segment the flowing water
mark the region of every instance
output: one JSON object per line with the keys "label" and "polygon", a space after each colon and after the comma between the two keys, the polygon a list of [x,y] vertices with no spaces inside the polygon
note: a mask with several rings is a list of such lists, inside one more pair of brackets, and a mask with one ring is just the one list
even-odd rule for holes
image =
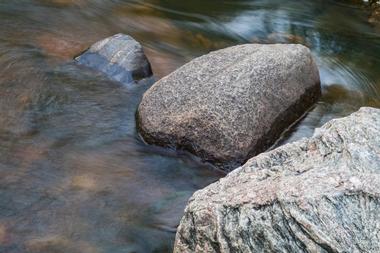
{"label": "flowing water", "polygon": [[203,164],[189,154],[147,145],[140,139],[135,126],[135,112],[142,95],[154,80],[149,80],[125,86],[108,80],[100,74],[74,64],[71,59],[96,41],[119,32],[130,34],[142,43],[153,66],[156,78],[164,76],[195,57],[216,49],[243,43],[303,43],[311,48],[320,68],[323,91],[323,96],[313,110],[283,136],[281,143],[294,141],[311,135],[315,129],[330,119],[347,115],[363,106],[380,107],[380,28],[368,23],[368,9],[339,1],[227,0],[195,0],[189,1],[167,0],[11,0],[0,0],[0,252],[9,253],[127,253],[171,252],[176,229],[187,200],[193,192],[213,182],[224,175],[207,164]]}

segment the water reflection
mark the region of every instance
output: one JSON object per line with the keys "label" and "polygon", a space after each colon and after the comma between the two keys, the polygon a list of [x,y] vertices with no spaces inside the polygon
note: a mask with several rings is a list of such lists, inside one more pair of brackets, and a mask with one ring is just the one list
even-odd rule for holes
{"label": "water reflection", "polygon": [[288,132],[280,143],[293,141],[311,135],[315,128],[332,118],[346,115],[365,105],[380,107],[380,74],[379,70],[380,38],[375,26],[368,23],[368,11],[353,5],[330,1],[281,1],[277,0],[199,1],[151,0],[147,1],[55,0],[0,1],[0,252],[12,253],[29,252],[63,252],[67,253],[84,252],[170,252],[176,228],[187,200],[193,192],[224,175],[188,154],[145,145],[135,131],[135,111],[143,93],[154,82],[153,78],[127,87],[108,80],[100,74],[72,63],[71,59],[97,40],[121,32],[131,34],[143,43],[157,78],[164,76],[193,58],[213,50],[241,43],[301,43],[311,48],[320,66],[323,89],[323,96],[314,109]]}

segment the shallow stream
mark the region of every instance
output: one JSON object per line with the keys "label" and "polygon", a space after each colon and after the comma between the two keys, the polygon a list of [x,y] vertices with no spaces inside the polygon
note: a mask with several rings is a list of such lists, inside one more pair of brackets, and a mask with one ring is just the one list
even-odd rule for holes
{"label": "shallow stream", "polygon": [[311,135],[315,129],[330,119],[347,115],[363,106],[380,107],[380,28],[368,22],[368,9],[341,1],[318,0],[292,1],[272,0],[193,0],[189,1],[167,0],[11,0],[0,0],[0,253],[166,253],[171,252],[176,229],[187,200],[194,192],[225,175],[208,165],[201,163],[191,155],[144,144],[136,131],[135,111],[143,93],[152,84],[151,80],[129,85],[122,85],[108,80],[100,74],[74,64],[71,59],[96,41],[119,32],[132,35],[142,43],[151,62],[157,80],[194,58],[213,50],[243,43],[303,43],[311,48],[320,68],[323,91],[323,96],[313,110],[288,132],[279,143],[291,142]]}

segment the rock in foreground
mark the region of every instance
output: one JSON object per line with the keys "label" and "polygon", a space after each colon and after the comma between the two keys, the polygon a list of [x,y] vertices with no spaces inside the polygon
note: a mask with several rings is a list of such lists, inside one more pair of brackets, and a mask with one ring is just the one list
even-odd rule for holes
{"label": "rock in foreground", "polygon": [[135,40],[130,36],[122,34],[117,34],[94,44],[88,50],[75,59],[79,64],[84,65],[102,72],[107,75],[111,79],[123,83],[130,83],[136,80],[151,76],[152,74],[150,63],[145,55],[141,44]]}
{"label": "rock in foreground", "polygon": [[196,59],[185,65],[173,73],[157,82],[145,93],[138,110],[138,123],[141,134],[148,143],[185,149],[199,156],[205,161],[211,162],[225,169],[235,168],[254,155],[263,151],[272,145],[286,128],[303,114],[318,98],[320,94],[320,82],[318,70],[309,50],[305,46],[291,44],[287,45],[269,45],[247,44],[216,51]]}
{"label": "rock in foreground", "polygon": [[242,167],[229,174],[228,176],[200,191],[196,192],[189,202],[177,233],[174,253],[213,252],[380,252],[380,111],[372,108],[364,108],[348,117],[331,121],[315,132],[314,137],[280,147],[270,152],[264,153],[250,160]]}

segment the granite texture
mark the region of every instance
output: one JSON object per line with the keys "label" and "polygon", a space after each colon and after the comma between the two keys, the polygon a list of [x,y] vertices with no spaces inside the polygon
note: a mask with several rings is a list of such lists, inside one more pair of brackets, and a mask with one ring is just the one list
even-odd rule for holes
{"label": "granite texture", "polygon": [[204,161],[212,163],[223,169],[228,170],[235,168],[243,163],[252,156],[264,151],[278,139],[282,132],[301,116],[316,102],[320,95],[320,82],[318,69],[308,48],[301,45],[291,44],[277,44],[271,45],[245,44],[217,51],[195,59],[153,85],[144,95],[137,114],[138,127],[142,136],[148,143],[175,148],[185,149],[201,157]]}
{"label": "granite texture", "polygon": [[94,44],[86,51],[75,59],[80,64],[94,69],[103,73],[111,79],[123,83],[130,83],[151,76],[152,72],[150,64],[146,56],[140,43],[135,40],[130,36],[122,34],[117,34]]}
{"label": "granite texture", "polygon": [[189,202],[177,232],[174,253],[184,253],[281,252],[380,252],[380,109],[362,108],[348,117],[330,121],[316,131],[313,137],[280,147],[272,151],[258,155],[223,179],[195,193]]}

